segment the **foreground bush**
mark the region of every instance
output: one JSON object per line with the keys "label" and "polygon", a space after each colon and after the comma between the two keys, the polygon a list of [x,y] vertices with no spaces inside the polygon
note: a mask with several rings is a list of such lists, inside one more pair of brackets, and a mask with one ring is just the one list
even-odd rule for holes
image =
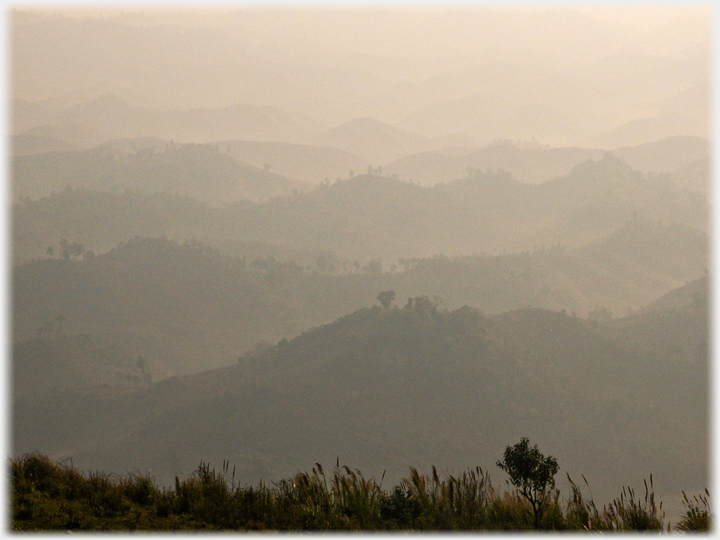
{"label": "foreground bush", "polygon": [[[83,474],[71,466],[55,463],[42,454],[29,454],[10,461],[12,485],[12,528],[17,531],[102,530],[393,530],[437,531],[466,530],[522,530],[535,528],[536,514],[531,503],[517,490],[501,492],[492,485],[488,473],[479,468],[471,469],[458,476],[439,477],[434,466],[429,477],[411,467],[409,477],[386,493],[374,479],[366,479],[360,471],[338,466],[328,476],[320,465],[268,486],[261,482],[256,486],[239,487],[226,462],[219,473],[204,463],[186,480],[176,479],[174,488],[160,488],[149,476],[133,475],[122,477],[97,473]],[[545,493],[537,528],[548,530],[595,531],[660,531],[671,527],[664,524],[660,506],[656,508],[651,480],[643,499],[637,498],[630,488],[625,489],[613,503],[599,511],[592,500],[585,500],[579,487],[571,480],[570,499],[561,502],[559,489]],[[682,531],[708,531],[710,523],[709,495],[685,498],[687,511],[676,528]]]}

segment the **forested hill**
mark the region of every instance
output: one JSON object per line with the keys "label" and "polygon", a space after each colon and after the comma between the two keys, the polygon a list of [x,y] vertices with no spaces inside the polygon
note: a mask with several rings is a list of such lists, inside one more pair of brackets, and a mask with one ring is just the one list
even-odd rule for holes
{"label": "forested hill", "polygon": [[[520,184],[504,171],[473,172],[471,177],[428,188],[377,175],[366,175],[322,185],[310,192],[276,198],[260,204],[237,203],[216,209],[168,209],[178,202],[149,195],[108,194],[73,189],[37,200],[26,200],[15,206],[14,249],[19,260],[43,255],[47,246],[63,237],[85,244],[86,249],[105,250],[135,234],[143,236],[162,234],[181,242],[190,237],[238,254],[238,243],[254,242],[286,249],[332,253],[337,259],[350,263],[381,259],[390,265],[403,258],[484,253],[520,252],[555,246],[575,247],[609,234],[634,216],[652,221],[679,223],[707,231],[708,201],[702,193],[678,187],[666,178],[634,171],[618,159],[607,154],[601,161],[588,161],[575,167],[569,175],[537,185]],[[101,212],[112,226],[106,227],[96,218]],[[158,224],[155,214],[168,217]]]}
{"label": "forested hill", "polygon": [[15,156],[12,163],[13,177],[13,194],[15,198],[44,196],[67,187],[112,190],[138,190],[148,193],[163,191],[192,197],[214,205],[245,199],[252,200],[263,200],[313,187],[305,182],[288,179],[273,172],[238,161],[228,154],[228,148],[213,144],[177,144],[169,141],[164,143],[164,148],[157,148],[159,139],[149,138],[146,144],[134,151],[127,145],[107,143],[85,151],[50,152],[36,155]]}
{"label": "forested hill", "polygon": [[[112,382],[115,372],[140,376],[131,366],[138,355],[147,359],[146,368],[154,380],[175,374],[185,374],[230,364],[239,356],[265,342],[273,343],[375,302],[379,290],[395,290],[397,305],[403,305],[406,298],[426,295],[439,298],[443,306],[452,309],[467,304],[491,314],[529,306],[565,311],[583,318],[595,313],[618,317],[639,309],[675,287],[704,275],[707,265],[707,235],[680,225],[658,225],[637,220],[630,222],[601,241],[573,250],[554,249],[523,254],[406,260],[396,271],[383,271],[380,266],[368,265],[337,273],[325,268],[330,263],[322,258],[308,266],[269,257],[235,257],[196,242],[179,243],[163,238],[134,238],[103,254],[80,253],[78,244],[55,245],[54,255],[15,267],[13,279],[13,332],[16,345],[39,339],[42,343],[18,349],[18,353],[43,350],[44,356],[68,357],[68,370],[80,358],[94,358],[93,354],[72,349],[86,341],[54,345],[63,335],[91,337],[91,350],[103,349],[109,356],[106,364],[121,366],[95,373],[89,382]],[[35,385],[46,384],[29,370]],[[60,317],[62,329],[54,322]]]}
{"label": "forested hill", "polygon": [[[675,182],[687,184],[687,169],[706,163],[711,153],[709,141],[700,137],[676,136],[636,146],[623,147],[612,150],[596,148],[568,147],[554,148],[537,144],[524,147],[512,141],[499,140],[483,149],[471,150],[457,147],[419,153],[403,157],[387,164],[383,168],[388,175],[398,174],[401,178],[410,179],[424,185],[431,185],[441,182],[449,182],[464,176],[468,168],[477,170],[502,169],[511,172],[515,178],[524,183],[540,183],[569,174],[573,167],[587,160],[600,160],[607,151],[624,161],[638,171],[670,174]],[[695,186],[702,185],[696,181]]]}
{"label": "forested hill", "polygon": [[[336,457],[378,479],[386,469],[388,483],[406,475],[408,462],[427,469],[431,464],[450,472],[464,469],[469,462],[491,470],[506,441],[525,435],[551,451],[574,478],[584,473],[598,502],[606,501],[620,484],[638,485],[653,472],[656,491],[662,493],[702,487],[706,472],[707,356],[647,352],[648,334],[659,335],[664,331],[653,316],[642,314],[608,324],[547,310],[527,309],[489,317],[469,307],[446,311],[426,297],[416,297],[397,306],[365,308],[242,359],[233,367],[162,381],[128,395],[104,389],[78,391],[62,390],[15,400],[17,425],[24,426],[13,438],[15,455],[37,447],[58,458],[72,454],[75,466],[119,471],[150,468],[158,481],[166,483],[195,469],[199,460],[236,465],[242,483],[288,475],[317,462],[333,464]],[[681,317],[701,326],[707,323],[707,310],[691,303]],[[667,348],[702,350],[702,337],[692,344],[676,342],[676,335],[668,334]],[[654,447],[651,456],[642,450],[647,445]]]}

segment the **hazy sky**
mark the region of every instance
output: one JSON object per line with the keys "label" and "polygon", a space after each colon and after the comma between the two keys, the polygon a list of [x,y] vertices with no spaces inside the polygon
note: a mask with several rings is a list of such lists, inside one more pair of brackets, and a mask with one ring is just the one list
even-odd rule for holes
{"label": "hazy sky", "polygon": [[660,121],[665,132],[704,136],[707,111],[711,9],[644,6],[635,8],[559,6],[503,7],[468,4],[452,6],[395,4],[392,9],[332,3],[318,4],[292,2],[282,5],[263,3],[246,8],[198,9],[194,7],[151,9],[131,4],[123,7],[88,4],[72,10],[60,5],[34,10],[35,14],[59,13],[65,17],[30,17],[21,13],[11,19],[12,97],[66,108],[110,93],[135,106],[169,109],[224,107],[240,104],[278,107],[328,127],[368,116],[422,136],[454,136],[462,132],[482,141],[496,137],[536,138],[555,144],[581,144],[589,136],[636,121]]}

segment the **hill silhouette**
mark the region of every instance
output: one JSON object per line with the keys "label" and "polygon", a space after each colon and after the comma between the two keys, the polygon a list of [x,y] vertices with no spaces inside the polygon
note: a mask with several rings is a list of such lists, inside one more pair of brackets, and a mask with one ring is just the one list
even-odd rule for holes
{"label": "hill silhouette", "polygon": [[338,177],[346,178],[350,171],[358,174],[366,170],[370,162],[366,157],[360,156],[332,147],[323,147],[286,143],[251,141],[224,141],[218,143],[221,148],[227,148],[230,155],[241,162],[247,163],[262,169],[266,164],[270,165],[271,170],[286,177],[305,181],[314,184],[318,184],[326,179],[334,181]]}
{"label": "hill silhouette", "polygon": [[66,151],[77,151],[82,149],[79,145],[72,143],[49,137],[26,135],[13,135],[10,140],[10,147],[12,156],[40,154],[40,153]]}
{"label": "hill silhouette", "polygon": [[[489,168],[506,170],[522,183],[540,183],[569,174],[575,166],[588,160],[599,161],[608,150],[575,147],[559,148],[542,147],[539,143],[525,147],[511,141],[499,141],[482,149],[471,151],[458,148],[424,152],[403,157],[385,165],[384,169],[387,174],[397,174],[404,179],[411,179],[423,185],[432,185],[442,182],[449,182],[467,176],[468,168],[483,171]],[[697,137],[687,137],[675,136],[637,146],[626,146],[609,151],[639,172],[670,173],[677,184],[698,190],[701,184],[686,181],[684,170],[707,161],[709,154],[708,140]],[[705,182],[708,177],[705,170]]]}
{"label": "hill silhouette", "polygon": [[616,148],[612,153],[627,163],[634,169],[645,172],[652,171],[659,173],[672,173],[684,167],[691,165],[699,160],[708,158],[711,151],[709,141],[700,137],[684,136],[672,136],[651,143],[647,143],[637,146]]}
{"label": "hill silhouette", "polygon": [[433,139],[405,132],[395,127],[370,117],[351,119],[338,126],[332,128],[307,135],[300,140],[308,144],[335,147],[351,153],[366,157],[372,161],[366,165],[378,166],[403,156],[432,148],[437,144]]}
{"label": "hill silhouette", "polygon": [[518,252],[553,246],[576,247],[614,231],[635,215],[644,219],[683,223],[707,231],[707,203],[702,194],[680,189],[667,180],[643,175],[612,156],[606,156],[601,161],[580,163],[566,176],[538,185],[521,184],[505,171],[476,172],[470,177],[447,184],[426,188],[375,175],[365,175],[323,186],[302,196],[277,199],[264,204],[239,208],[234,229],[259,242],[333,251],[339,259],[357,260],[429,257],[436,254],[454,255],[478,253]]}
{"label": "hill silhouette", "polygon": [[243,140],[288,141],[306,133],[319,130],[323,125],[303,115],[285,111],[277,107],[240,104],[225,107],[184,109],[164,111],[132,105],[111,93],[55,112],[49,119],[49,123],[32,127],[16,134],[50,137],[85,146],[94,146],[111,139],[134,137],[153,136],[185,143],[206,143],[211,141],[239,139]]}
{"label": "hill silhouette", "polygon": [[449,182],[468,176],[468,168],[483,171],[490,169],[500,169],[510,172],[519,182],[535,184],[568,174],[575,165],[590,159],[597,160],[602,158],[604,151],[599,149],[573,148],[521,148],[509,143],[498,143],[473,152],[461,151],[451,152],[446,150],[430,151],[404,157],[387,164],[383,169],[389,174],[397,174],[404,179],[411,179],[423,185],[432,185],[443,182]]}
{"label": "hill silhouette", "polygon": [[13,193],[15,197],[39,197],[69,186],[121,191],[127,189],[149,192],[166,191],[192,197],[216,205],[243,199],[262,200],[310,187],[302,182],[285,178],[272,172],[237,161],[215,145],[176,144],[155,138],[111,141],[89,150],[78,152],[59,152],[15,157],[13,161]]}

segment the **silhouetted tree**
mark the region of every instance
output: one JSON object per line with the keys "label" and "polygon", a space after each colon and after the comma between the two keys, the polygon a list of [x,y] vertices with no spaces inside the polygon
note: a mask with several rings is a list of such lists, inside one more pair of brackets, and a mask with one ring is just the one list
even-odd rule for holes
{"label": "silhouetted tree", "polygon": [[520,442],[512,447],[506,447],[503,460],[497,462],[497,466],[508,474],[513,485],[519,488],[521,493],[531,504],[534,516],[534,526],[538,529],[549,491],[555,488],[554,477],[558,470],[557,460],[551,456],[546,457],[541,453],[536,445],[530,448],[528,438],[521,438]]}

